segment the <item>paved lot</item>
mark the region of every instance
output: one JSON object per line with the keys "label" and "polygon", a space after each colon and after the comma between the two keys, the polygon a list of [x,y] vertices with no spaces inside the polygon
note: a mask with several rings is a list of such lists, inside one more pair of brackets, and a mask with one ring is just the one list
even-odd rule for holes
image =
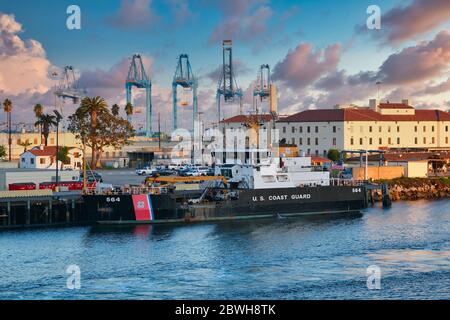
{"label": "paved lot", "polygon": [[128,184],[137,185],[141,183],[145,180],[145,177],[136,175],[135,170],[125,169],[120,169],[116,170],[96,170],[102,177],[104,183],[109,183],[115,185],[123,185]]}

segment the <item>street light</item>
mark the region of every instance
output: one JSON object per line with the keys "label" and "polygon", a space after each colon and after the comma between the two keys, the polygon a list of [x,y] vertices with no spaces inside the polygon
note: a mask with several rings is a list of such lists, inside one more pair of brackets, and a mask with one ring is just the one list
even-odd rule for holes
{"label": "street light", "polygon": [[56,187],[58,191],[59,182],[59,178],[58,176],[59,174],[58,169],[59,171],[58,164],[58,160],[59,142],[59,124],[60,122],[63,118],[61,114],[56,110],[54,110],[54,112],[56,116],[56,157]]}

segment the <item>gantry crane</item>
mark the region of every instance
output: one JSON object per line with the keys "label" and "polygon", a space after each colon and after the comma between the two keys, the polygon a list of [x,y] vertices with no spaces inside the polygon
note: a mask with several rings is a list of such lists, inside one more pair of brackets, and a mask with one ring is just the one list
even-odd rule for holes
{"label": "gantry crane", "polygon": [[230,40],[224,40],[222,45],[223,51],[223,60],[222,71],[221,76],[219,80],[217,92],[218,117],[219,123],[221,120],[221,96],[223,96],[225,102],[234,102],[236,97],[239,99],[240,113],[242,115],[242,98],[243,94],[241,89],[238,86],[235,78],[233,66],[232,41]]}
{"label": "gantry crane", "polygon": [[[193,98],[192,97],[193,115],[193,127],[198,114],[197,95],[197,90],[198,84],[197,80],[194,75],[190,63],[189,58],[187,54],[182,54],[178,56],[178,61],[172,85],[173,103],[173,127],[175,131],[177,128],[177,112],[178,104],[177,91],[177,87],[180,86],[185,90],[191,90]],[[189,103],[186,101],[181,101],[182,106],[187,106]]]}
{"label": "gantry crane", "polygon": [[[78,88],[78,80],[75,74],[75,69],[71,66],[66,66],[63,71],[63,73],[60,78],[59,83],[54,92],[55,96],[64,100],[68,99],[72,100],[73,104],[78,104],[82,98],[86,97],[86,90]],[[57,77],[58,73],[54,71],[53,76]]]}
{"label": "gantry crane", "polygon": [[269,100],[270,111],[272,115],[276,116],[277,110],[277,90],[275,85],[271,79],[270,66],[267,64],[262,64],[259,69],[256,84],[253,93],[253,98],[254,110],[257,114],[261,111],[258,107],[258,97],[261,103],[265,101]]}
{"label": "gantry crane", "polygon": [[152,103],[151,99],[152,87],[152,83],[145,70],[143,63],[142,58],[140,54],[134,54],[131,63],[125,85],[126,89],[126,95],[127,103],[132,103],[132,88],[135,87],[139,89],[146,89],[146,127],[145,129],[147,137],[151,137],[153,132],[152,131]]}

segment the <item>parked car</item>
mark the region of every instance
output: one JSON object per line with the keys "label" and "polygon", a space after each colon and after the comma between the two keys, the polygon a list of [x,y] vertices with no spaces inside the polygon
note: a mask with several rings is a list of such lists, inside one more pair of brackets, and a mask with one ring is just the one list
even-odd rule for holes
{"label": "parked car", "polygon": [[208,173],[208,169],[210,168],[202,167],[193,167],[185,172],[185,175],[188,176],[206,176]]}
{"label": "parked car", "polygon": [[176,171],[175,170],[167,169],[162,169],[157,171],[157,174],[161,176],[167,176],[176,175]]}
{"label": "parked car", "polygon": [[[87,171],[87,176],[86,178],[88,183],[98,182],[101,183],[103,182],[103,178],[102,177],[99,173],[92,171]],[[83,170],[81,173],[80,171],[80,176],[79,181],[83,181],[84,179],[84,175]]]}
{"label": "parked car", "polygon": [[137,175],[146,176],[152,176],[157,173],[157,169],[155,168],[148,167],[144,167],[140,169],[135,170]]}

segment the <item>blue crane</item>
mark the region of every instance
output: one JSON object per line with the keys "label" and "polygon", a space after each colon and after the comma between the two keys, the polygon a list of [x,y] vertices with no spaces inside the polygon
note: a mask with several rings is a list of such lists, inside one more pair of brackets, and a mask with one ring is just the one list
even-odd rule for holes
{"label": "blue crane", "polygon": [[[75,69],[71,66],[66,66],[64,69],[58,85],[54,93],[58,98],[62,98],[63,100],[68,99],[72,100],[73,104],[78,104],[82,98],[86,97],[86,90],[78,88],[78,82],[77,78],[75,74]],[[59,76],[57,72],[54,72],[52,75],[56,77]]]}
{"label": "blue crane", "polygon": [[261,102],[265,101],[270,98],[271,92],[271,86],[272,84],[271,79],[270,66],[267,64],[262,64],[258,72],[256,84],[254,89],[253,94],[254,99],[253,100],[255,110],[258,114],[257,100],[258,96]]}
{"label": "blue crane", "polygon": [[[193,102],[192,101],[193,109],[193,129],[194,127],[194,123],[197,116],[198,111],[197,98],[197,93],[198,83],[193,73],[189,58],[187,54],[182,54],[178,56],[178,61],[172,84],[173,104],[173,127],[175,131],[177,128],[177,110],[178,106],[177,87],[180,86],[185,90],[192,90]],[[182,101],[183,107],[188,105],[188,101]]]}
{"label": "blue crane", "polygon": [[[132,88],[135,87],[139,89],[146,89],[146,136],[151,137],[153,132],[152,129],[152,104],[151,97],[152,87],[152,83],[145,70],[142,59],[141,55],[136,54],[132,56],[132,60],[126,81],[126,95],[127,103],[132,103]],[[128,120],[131,121],[131,118]]]}
{"label": "blue crane", "polygon": [[221,119],[221,96],[223,96],[225,102],[234,102],[236,97],[239,99],[240,113],[242,113],[242,98],[243,94],[241,90],[238,86],[235,78],[233,66],[232,41],[230,40],[224,40],[222,45],[223,51],[223,62],[221,76],[219,80],[217,92],[218,118],[220,123]]}

